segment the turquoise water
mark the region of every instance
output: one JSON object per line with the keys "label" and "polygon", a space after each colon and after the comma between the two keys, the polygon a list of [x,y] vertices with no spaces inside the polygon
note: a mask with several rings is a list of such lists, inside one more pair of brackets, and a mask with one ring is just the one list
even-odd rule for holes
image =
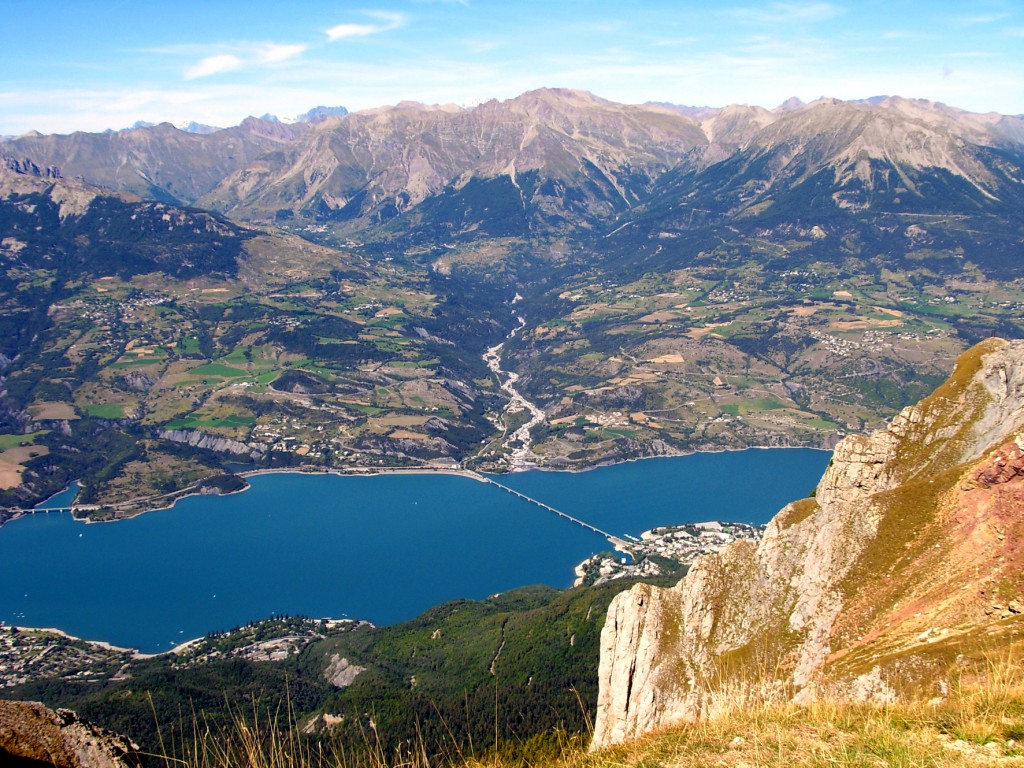
{"label": "turquoise water", "polygon": [[[30,626],[56,627],[75,635],[151,652],[165,650],[185,640],[276,613],[362,618],[381,625],[405,620],[444,600],[482,597],[525,584],[571,585],[574,566],[589,555],[610,548],[602,537],[490,485],[456,476],[389,475],[358,477],[276,474],[253,477],[250,491],[225,497],[191,497],[172,508],[116,523],[85,525],[60,512],[24,517],[0,528],[0,621]],[[636,462],[574,474],[532,472],[498,478],[502,482],[612,533],[636,535],[652,526],[710,519],[764,522],[787,500],[807,495],[828,463],[829,453],[805,450],[774,450],[700,455]]]}

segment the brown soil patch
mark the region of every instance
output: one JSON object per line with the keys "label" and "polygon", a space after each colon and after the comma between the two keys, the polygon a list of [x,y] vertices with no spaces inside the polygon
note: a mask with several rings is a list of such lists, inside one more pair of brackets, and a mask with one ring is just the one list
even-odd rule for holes
{"label": "brown soil patch", "polygon": [[873,306],[871,309],[887,314],[891,315],[895,317],[904,317],[906,316],[904,312],[898,310],[885,307],[877,306]]}
{"label": "brown soil patch", "polygon": [[430,418],[425,416],[401,415],[390,415],[374,419],[378,423],[391,426],[402,427],[422,426]]}
{"label": "brown soil patch", "polygon": [[[620,377],[610,380],[610,383],[617,386],[622,386],[656,380],[659,378],[657,374],[643,371],[637,371],[625,377]],[[601,389],[607,389],[610,387],[605,387]]]}
{"label": "brown soil patch", "polygon": [[575,422],[576,418],[580,418],[576,415],[571,415],[569,416],[563,417],[550,421],[549,423],[555,426]]}
{"label": "brown soil patch", "polygon": [[729,324],[727,323],[710,323],[701,328],[695,328],[686,333],[687,336],[693,339],[699,339],[713,331],[715,329]]}
{"label": "brown soil patch", "polygon": [[48,448],[44,446],[16,446],[0,453],[0,489],[8,489],[16,487],[21,484],[22,474],[24,470],[24,463],[34,457],[48,454]]}
{"label": "brown soil patch", "polygon": [[804,306],[802,307],[794,307],[789,310],[792,315],[803,317],[814,315],[819,311],[819,307],[815,306]]}
{"label": "brown soil patch", "polygon": [[21,478],[24,468],[16,464],[12,464],[0,458],[0,489],[8,489],[17,487],[21,482]]}
{"label": "brown soil patch", "polygon": [[397,439],[425,440],[429,439],[426,435],[405,430],[395,430],[388,435],[389,437]]}
{"label": "brown soil patch", "polygon": [[829,327],[838,330],[859,330],[873,328],[886,328],[904,325],[902,321],[894,319],[892,320],[867,320],[845,321],[835,321],[831,323]]}
{"label": "brown soil patch", "polygon": [[674,313],[665,311],[661,311],[648,314],[639,318],[638,322],[649,323],[659,323],[671,321],[677,319],[677,315]]}
{"label": "brown soil patch", "polygon": [[678,354],[667,354],[652,359],[648,362],[661,364],[668,363],[681,364],[685,362],[684,357]]}
{"label": "brown soil patch", "polygon": [[28,410],[36,419],[45,420],[74,420],[79,418],[71,404],[58,402],[45,402],[32,405]]}

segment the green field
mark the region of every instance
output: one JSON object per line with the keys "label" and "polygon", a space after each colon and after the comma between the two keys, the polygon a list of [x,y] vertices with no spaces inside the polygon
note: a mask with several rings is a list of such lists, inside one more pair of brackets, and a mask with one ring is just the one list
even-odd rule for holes
{"label": "green field", "polygon": [[17,447],[23,444],[27,445],[33,443],[38,438],[49,433],[49,430],[43,430],[27,434],[6,434],[0,435],[0,451],[6,450]]}
{"label": "green field", "polygon": [[178,350],[181,355],[197,355],[200,351],[200,347],[199,340],[194,337],[183,337],[178,342]]}
{"label": "green field", "polygon": [[772,398],[753,398],[746,399],[739,403],[726,404],[721,406],[722,412],[735,417],[739,415],[777,409],[786,408],[787,406]]}
{"label": "green field", "polygon": [[235,378],[247,376],[248,372],[244,370],[219,363],[210,363],[191,370],[187,372],[195,376],[210,376],[226,378]]}
{"label": "green field", "polygon": [[165,426],[169,429],[223,428],[248,428],[255,424],[255,417],[234,414],[222,418],[210,417],[194,414],[182,419],[178,419],[170,422]]}
{"label": "green field", "polygon": [[124,360],[124,359],[111,365],[110,368],[115,369],[120,369],[136,367],[142,367],[162,364],[166,361],[162,358],[154,358],[143,358]]}
{"label": "green field", "polygon": [[96,418],[114,420],[125,418],[125,413],[124,406],[120,404],[100,404],[96,405],[86,405],[82,408],[87,414]]}

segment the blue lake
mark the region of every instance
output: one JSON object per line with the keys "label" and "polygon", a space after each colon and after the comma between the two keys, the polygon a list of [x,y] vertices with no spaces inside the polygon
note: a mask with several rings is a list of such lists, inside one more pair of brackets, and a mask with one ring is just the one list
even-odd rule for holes
{"label": "blue lake", "polygon": [[[0,527],[0,621],[28,626],[56,627],[74,635],[151,652],[166,650],[185,640],[277,613],[362,618],[381,625],[403,621],[442,601],[458,598],[480,598],[524,584],[571,585],[574,565],[610,545],[600,536],[489,484],[455,476],[383,475],[371,477],[277,474],[252,477],[250,491],[225,497],[191,497],[173,507],[116,523],[85,525],[62,513],[34,514]],[[796,449],[771,449],[644,460],[574,474],[531,472],[497,478],[500,482],[613,534],[638,534],[654,526],[708,520],[764,523],[788,501],[808,495],[831,458],[828,452]]]}

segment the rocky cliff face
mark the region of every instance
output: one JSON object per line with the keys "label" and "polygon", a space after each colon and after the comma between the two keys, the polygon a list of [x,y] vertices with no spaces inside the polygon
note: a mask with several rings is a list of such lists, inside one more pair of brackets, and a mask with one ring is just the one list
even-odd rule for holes
{"label": "rocky cliff face", "polygon": [[0,764],[15,766],[54,766],[58,768],[127,768],[142,765],[138,747],[124,737],[81,720],[75,713],[64,709],[53,711],[39,703],[0,701]]}
{"label": "rocky cliff face", "polygon": [[267,446],[258,443],[252,444],[243,443],[239,441],[202,432],[198,430],[181,429],[177,430],[164,430],[159,433],[160,438],[222,453],[227,453],[256,460],[262,457],[267,451]]}
{"label": "rocky cliff face", "polygon": [[772,520],[760,545],[740,543],[699,561],[679,584],[668,590],[642,584],[618,596],[611,605],[602,637],[599,699],[593,749],[623,741],[672,722],[711,715],[748,697],[808,700],[820,695],[879,700],[940,693],[953,666],[1020,642],[1024,627],[1018,616],[1024,560],[1024,436],[1024,342],[988,341],[963,354],[952,377],[930,397],[896,416],[888,428],[867,436],[850,436],[840,444],[813,497],[789,504]]}

